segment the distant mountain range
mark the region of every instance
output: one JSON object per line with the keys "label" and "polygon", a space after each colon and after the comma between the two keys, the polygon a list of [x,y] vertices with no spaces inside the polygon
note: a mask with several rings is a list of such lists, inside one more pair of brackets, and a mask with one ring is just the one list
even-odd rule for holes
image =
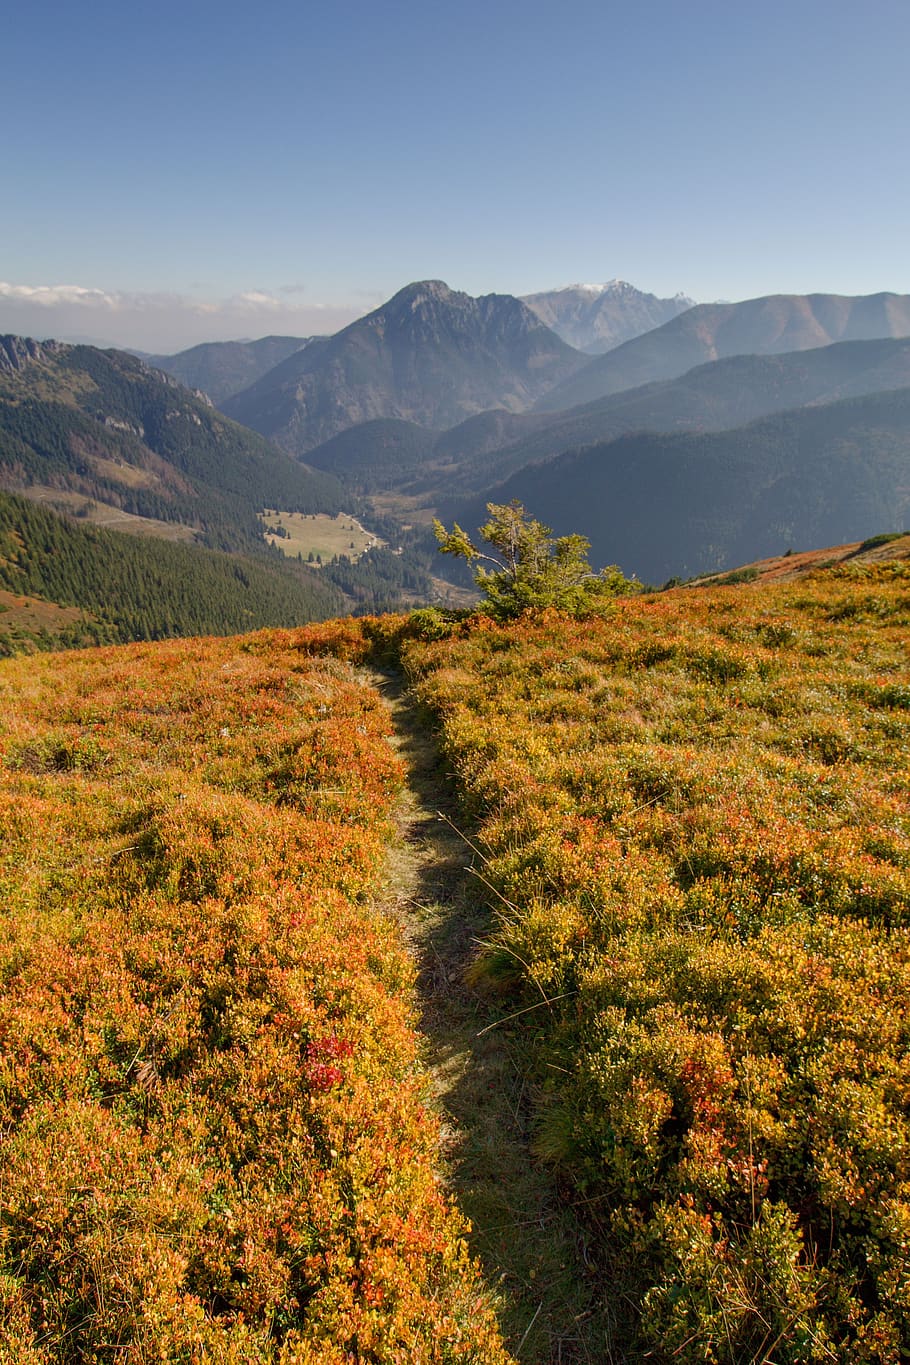
{"label": "distant mountain range", "polygon": [[734,355],[782,353],[825,346],[838,341],[910,336],[910,296],[885,293],[868,296],[852,297],[833,295],[772,295],[738,303],[697,305],[661,326],[591,361],[585,368],[549,390],[537,403],[542,411],[568,408],[648,383],[678,377],[698,365]]}
{"label": "distant mountain range", "polygon": [[217,405],[252,384],[291,355],[303,349],[317,338],[267,336],[257,340],[203,343],[173,355],[142,355],[147,363],[168,373],[189,389],[203,391]]}
{"label": "distant mountain range", "polygon": [[647,385],[563,412],[513,414],[498,410],[482,414],[442,433],[399,420],[385,419],[353,426],[307,454],[310,465],[333,473],[355,492],[365,494],[394,490],[446,508],[456,499],[490,488],[524,466],[553,459],[568,450],[639,432],[673,433],[715,431],[737,427],[773,412],[910,385],[910,340],[906,339],[840,343],[812,351],[773,356],[738,356],[697,367],[678,379]]}
{"label": "distant mountain range", "polygon": [[380,308],[351,324],[333,337],[313,342],[222,405],[225,413],[269,437],[288,452],[300,456],[354,424],[378,418],[397,418],[436,428],[448,427],[486,409],[526,410],[554,386],[589,363],[586,356],[566,344],[523,303],[507,294],[475,298],[452,290],[439,280],[410,284]]}
{"label": "distant mountain range", "polygon": [[663,324],[694,305],[695,301],[680,293],[666,300],[641,291],[622,280],[613,280],[601,285],[577,284],[524,296],[522,300],[548,326],[573,347],[592,354],[604,353],[629,340]]}
{"label": "distant mountain range", "polygon": [[480,457],[465,449],[445,480],[450,494],[490,487],[523,466],[551,459],[568,450],[639,432],[670,433],[717,431],[737,427],[777,411],[910,386],[910,338],[895,340],[844,342],[814,350],[769,356],[741,355],[699,366],[677,379],[649,384],[562,412],[523,414],[515,421],[529,423],[536,418],[539,426],[520,432],[518,441],[488,450]]}
{"label": "distant mountain range", "polygon": [[671,319],[593,358],[562,339],[525,301],[497,294],[474,299],[437,281],[412,283],[375,311],[328,338],[267,337],[255,342],[211,344],[158,360],[205,394],[257,377],[236,395],[219,398],[221,411],[145,361],[121,352],[0,337],[0,486],[75,514],[89,501],[225,550],[264,553],[258,511],[267,506],[314,512],[368,507],[389,547],[385,562],[327,569],[343,592],[363,603],[390,602],[407,578],[412,599],[429,572],[443,574],[425,524],[433,511],[473,529],[484,517],[484,502],[518,499],[559,532],[578,530],[592,541],[595,557],[652,581],[716,571],[788,548],[861,539],[910,521],[910,296],[770,296],[741,303],[686,306],[686,299],[660,300],[618,283],[553,291],[530,300],[563,329],[599,326],[602,345],[610,327],[647,325],[648,309],[675,308]]}

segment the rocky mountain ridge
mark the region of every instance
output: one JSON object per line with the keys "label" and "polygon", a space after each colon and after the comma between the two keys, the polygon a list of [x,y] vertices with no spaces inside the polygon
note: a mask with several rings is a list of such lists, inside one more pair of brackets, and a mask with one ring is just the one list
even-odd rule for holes
{"label": "rocky mountain ridge", "polygon": [[602,284],[575,284],[522,296],[522,300],[550,327],[568,343],[589,354],[601,354],[667,322],[693,306],[695,301],[680,292],[671,298],[662,298],[640,290],[623,280],[614,279]]}

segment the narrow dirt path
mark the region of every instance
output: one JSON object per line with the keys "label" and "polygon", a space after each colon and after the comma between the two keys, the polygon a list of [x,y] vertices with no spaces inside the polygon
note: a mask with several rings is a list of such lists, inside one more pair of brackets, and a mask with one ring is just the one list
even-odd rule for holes
{"label": "narrow dirt path", "polygon": [[619,1361],[610,1350],[610,1315],[587,1266],[584,1231],[545,1170],[534,1160],[531,1148],[529,1064],[522,1052],[520,1033],[503,1020],[508,1012],[466,985],[465,970],[491,926],[490,895],[474,872],[483,864],[457,829],[458,817],[439,754],[399,677],[376,672],[369,675],[392,715],[396,744],[406,763],[409,778],[396,809],[401,838],[390,854],[384,907],[399,919],[418,962],[422,1032],[444,1128],[444,1152],[452,1193],[472,1224],[471,1246],[500,1302],[500,1321],[507,1343],[522,1365]]}

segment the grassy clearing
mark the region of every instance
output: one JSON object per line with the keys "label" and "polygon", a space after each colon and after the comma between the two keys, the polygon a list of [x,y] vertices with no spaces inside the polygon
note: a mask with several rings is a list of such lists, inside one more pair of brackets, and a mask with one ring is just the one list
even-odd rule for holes
{"label": "grassy clearing", "polygon": [[85,457],[87,463],[101,476],[111,481],[132,488],[152,488],[160,486],[162,482],[158,475],[149,470],[130,465],[122,461],[111,460],[98,455],[86,452]]}
{"label": "grassy clearing", "polygon": [[0,589],[0,630],[16,629],[28,633],[45,631],[54,632],[83,620],[85,615],[80,608],[62,607],[39,598],[17,595]]}
{"label": "grassy clearing", "polygon": [[[266,528],[266,539],[288,557],[296,558],[300,554],[305,562],[325,562],[337,556],[345,556],[353,560],[360,558],[370,548],[382,546],[386,543],[363,528],[359,521],[350,514],[329,515],[292,513],[266,509],[259,517]],[[283,528],[287,535],[276,534],[277,528]]]}
{"label": "grassy clearing", "polygon": [[[71,491],[35,484],[18,491],[20,496],[48,507],[52,510],[90,524],[132,535],[185,543],[194,542],[197,537],[192,527],[176,522],[168,522],[153,518],[141,517],[124,511],[117,507]],[[118,472],[122,474],[123,469],[117,465]],[[123,479],[124,484],[129,484],[129,479]]]}

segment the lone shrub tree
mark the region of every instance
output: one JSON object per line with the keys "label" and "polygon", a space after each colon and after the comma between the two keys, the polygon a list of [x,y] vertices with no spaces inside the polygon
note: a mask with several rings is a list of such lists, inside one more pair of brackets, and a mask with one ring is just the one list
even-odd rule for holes
{"label": "lone shrub tree", "polygon": [[595,573],[586,559],[591,543],[582,535],[574,534],[554,539],[550,528],[530,517],[521,503],[515,500],[506,505],[486,504],[491,519],[480,529],[480,535],[493,553],[480,549],[456,522],[450,532],[436,519],[433,526],[441,552],[465,559],[474,569],[475,581],[484,595],[484,608],[498,620],[513,617],[528,609],[554,607],[577,616],[595,610],[604,599],[629,590],[633,586],[615,565]]}

